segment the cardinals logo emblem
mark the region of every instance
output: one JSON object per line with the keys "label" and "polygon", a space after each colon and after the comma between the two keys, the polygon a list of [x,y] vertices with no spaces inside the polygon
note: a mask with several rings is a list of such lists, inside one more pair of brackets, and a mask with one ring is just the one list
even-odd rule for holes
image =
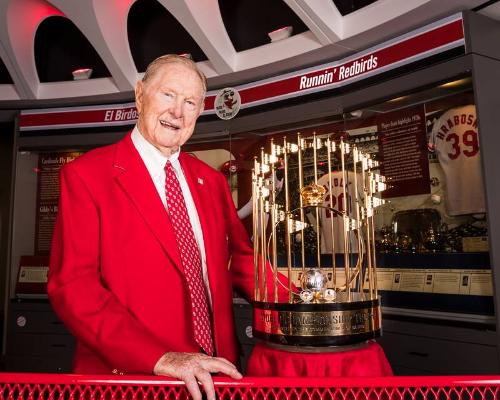
{"label": "cardinals logo emblem", "polygon": [[224,120],[228,120],[234,118],[238,112],[240,108],[241,104],[241,99],[239,94],[237,90],[233,88],[225,88],[217,93],[215,100],[215,109],[216,115],[220,118]]}

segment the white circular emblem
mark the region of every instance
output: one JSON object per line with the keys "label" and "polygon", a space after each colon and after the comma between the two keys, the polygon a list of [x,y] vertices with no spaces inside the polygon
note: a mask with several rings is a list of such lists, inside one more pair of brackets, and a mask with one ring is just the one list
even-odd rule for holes
{"label": "white circular emblem", "polygon": [[228,87],[221,90],[217,93],[215,100],[215,109],[216,115],[220,118],[224,120],[228,120],[234,118],[238,112],[240,108],[241,104],[241,99],[239,94],[237,90],[233,88]]}
{"label": "white circular emblem", "polygon": [[16,321],[17,325],[17,326],[22,327],[26,326],[27,320],[24,316],[19,316]]}
{"label": "white circular emblem", "polygon": [[440,204],[441,202],[441,196],[437,194],[433,194],[432,193],[431,198],[432,203],[436,204]]}
{"label": "white circular emblem", "polygon": [[253,338],[253,333],[252,326],[247,326],[245,329],[245,333],[248,338]]}
{"label": "white circular emblem", "polygon": [[302,290],[299,295],[299,296],[304,303],[309,303],[314,297],[313,293],[309,290]]}
{"label": "white circular emblem", "polygon": [[325,301],[332,302],[336,297],[336,293],[334,289],[329,288],[324,291],[324,295],[323,296]]}

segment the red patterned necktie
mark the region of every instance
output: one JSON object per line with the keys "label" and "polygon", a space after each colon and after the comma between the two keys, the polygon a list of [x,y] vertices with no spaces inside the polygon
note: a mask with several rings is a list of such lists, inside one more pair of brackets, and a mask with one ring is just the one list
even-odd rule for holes
{"label": "red patterned necktie", "polygon": [[207,296],[202,276],[202,271],[201,260],[198,246],[195,240],[194,234],[180,185],[170,162],[168,160],[165,167],[166,177],[165,186],[167,206],[171,222],[175,232],[179,252],[190,294],[195,340],[208,355],[212,356],[214,352]]}

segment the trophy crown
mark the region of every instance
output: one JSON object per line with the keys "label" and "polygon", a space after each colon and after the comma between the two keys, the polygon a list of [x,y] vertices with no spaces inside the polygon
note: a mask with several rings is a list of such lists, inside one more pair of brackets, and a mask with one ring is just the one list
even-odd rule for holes
{"label": "trophy crown", "polygon": [[326,189],[322,186],[315,184],[317,183],[313,183],[300,188],[300,194],[302,198],[304,206],[315,206],[322,205],[324,201],[324,197],[326,193]]}

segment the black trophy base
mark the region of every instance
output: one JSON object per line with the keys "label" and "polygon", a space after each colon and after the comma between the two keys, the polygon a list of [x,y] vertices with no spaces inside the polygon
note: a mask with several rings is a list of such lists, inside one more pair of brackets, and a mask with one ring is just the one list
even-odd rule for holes
{"label": "black trophy base", "polygon": [[301,351],[312,351],[316,348],[320,351],[343,351],[334,347],[361,345],[371,339],[381,336],[381,315],[379,299],[332,303],[304,303],[298,304],[257,302],[253,302],[253,333],[255,337],[272,345],[299,347]]}

